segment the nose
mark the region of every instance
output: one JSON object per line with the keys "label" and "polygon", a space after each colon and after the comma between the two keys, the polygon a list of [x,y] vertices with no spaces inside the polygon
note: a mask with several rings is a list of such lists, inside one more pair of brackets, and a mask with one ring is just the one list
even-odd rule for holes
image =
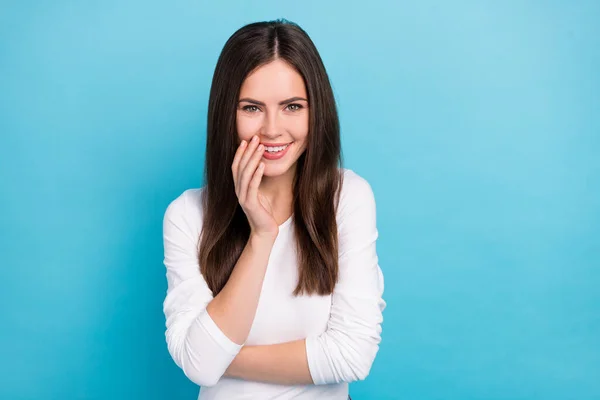
{"label": "nose", "polygon": [[266,113],[263,123],[263,130],[262,135],[265,139],[272,140],[280,136],[281,136],[281,128],[279,127],[278,114],[273,112],[271,113]]}

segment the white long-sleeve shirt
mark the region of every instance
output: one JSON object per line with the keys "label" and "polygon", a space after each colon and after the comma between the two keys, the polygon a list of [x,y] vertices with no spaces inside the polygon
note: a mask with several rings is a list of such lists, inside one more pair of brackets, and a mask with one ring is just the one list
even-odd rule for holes
{"label": "white long-sleeve shirt", "polygon": [[200,272],[197,257],[197,245],[202,226],[203,213],[201,203],[203,188],[186,190],[168,206],[163,220],[164,261],[168,286],[164,305],[167,347],[173,359],[189,379],[201,386],[198,400],[275,399],[319,399],[346,400],[348,396],[348,383],[366,378],[378,351],[381,335],[382,312],[387,305],[382,298],[384,284],[376,250],[377,229],[375,199],[371,188],[367,181],[351,170],[344,169],[344,182],[336,217],[339,237],[339,279],[331,295],[292,296],[298,277],[292,217],[281,225],[270,255],[257,309],[246,345],[266,345],[305,339],[309,370],[315,385],[280,385],[223,377],[224,373],[242,347],[228,338],[211,318],[205,308],[214,296]]}

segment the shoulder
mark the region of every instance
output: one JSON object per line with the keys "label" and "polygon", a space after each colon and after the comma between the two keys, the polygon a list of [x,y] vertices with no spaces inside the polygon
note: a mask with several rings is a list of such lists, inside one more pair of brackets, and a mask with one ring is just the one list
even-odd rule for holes
{"label": "shoulder", "polygon": [[341,168],[340,170],[343,176],[344,185],[343,186],[343,190],[350,193],[355,193],[362,192],[366,190],[371,190],[369,182],[363,177],[351,169],[345,168]]}
{"label": "shoulder", "polygon": [[336,214],[336,223],[337,221],[340,255],[350,250],[361,248],[367,241],[370,242],[376,239],[378,234],[376,225],[377,221],[375,198],[372,188],[368,181],[363,177],[351,170],[345,170],[343,174],[343,181],[341,193]]}
{"label": "shoulder", "polygon": [[375,203],[374,194],[370,183],[363,177],[351,169],[344,168],[341,169],[343,178],[340,194],[340,206],[342,210],[346,208],[353,208],[357,206],[364,205],[367,203]]}
{"label": "shoulder", "polygon": [[164,224],[173,224],[183,231],[195,235],[199,233],[201,227],[203,215],[202,208],[202,197],[204,192],[204,188],[192,188],[184,191],[169,203],[164,214]]}

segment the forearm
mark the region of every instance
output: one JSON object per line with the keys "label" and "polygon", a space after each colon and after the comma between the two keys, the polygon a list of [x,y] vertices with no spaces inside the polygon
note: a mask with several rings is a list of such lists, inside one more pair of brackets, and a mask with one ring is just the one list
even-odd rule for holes
{"label": "forearm", "polygon": [[244,346],[230,365],[225,374],[227,376],[246,380],[288,385],[313,384],[308,365],[305,347],[305,339],[279,344],[256,346]]}
{"label": "forearm", "polygon": [[269,258],[275,239],[271,237],[260,237],[251,235],[226,284],[221,291],[207,306],[207,312],[224,334],[235,343],[242,344],[246,341],[254,319]]}

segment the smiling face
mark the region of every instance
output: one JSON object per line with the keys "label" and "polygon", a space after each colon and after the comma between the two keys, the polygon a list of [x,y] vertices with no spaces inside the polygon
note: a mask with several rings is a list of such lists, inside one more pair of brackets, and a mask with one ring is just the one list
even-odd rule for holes
{"label": "smiling face", "polygon": [[265,145],[266,149],[261,161],[265,164],[264,177],[273,177],[295,172],[296,162],[305,150],[309,127],[309,112],[306,88],[302,76],[292,67],[284,61],[277,59],[260,67],[248,75],[241,86],[236,115],[236,125],[239,140],[249,141],[256,134],[261,143]]}

